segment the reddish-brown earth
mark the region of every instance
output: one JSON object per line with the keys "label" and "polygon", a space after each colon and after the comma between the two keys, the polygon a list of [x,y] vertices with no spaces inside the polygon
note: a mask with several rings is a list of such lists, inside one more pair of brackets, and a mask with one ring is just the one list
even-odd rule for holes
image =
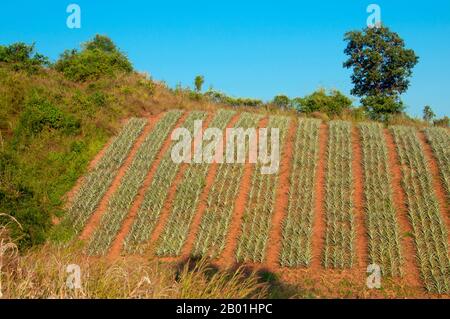
{"label": "reddish-brown earth", "polygon": [[399,157],[392,134],[388,129],[385,129],[385,136],[388,153],[389,167],[391,171],[391,186],[393,193],[393,197],[395,208],[396,208],[401,235],[401,243],[403,259],[404,263],[403,268],[404,281],[412,286],[419,287],[420,285],[420,277],[415,256],[416,252],[414,241],[412,235],[412,227],[409,221],[408,214],[408,210],[406,200],[406,195],[401,184],[402,174]]}
{"label": "reddish-brown earth", "polygon": [[111,184],[105,195],[100,202],[99,205],[88,221],[86,226],[79,237],[82,240],[87,240],[93,233],[98,226],[100,222],[102,217],[106,210],[108,206],[109,200],[119,187],[125,174],[132,162],[138,150],[144,141],[146,136],[150,133],[153,127],[155,121],[155,117],[150,118],[139,137],[136,140],[133,146],[124,162],[120,168],[118,173]]}
{"label": "reddish-brown earth", "polygon": [[[191,252],[197,236],[198,230],[200,226],[202,218],[206,210],[207,206],[207,200],[216,177],[218,167],[219,163],[212,163],[208,172],[206,179],[205,187],[199,198],[199,205],[195,216],[190,227],[190,230],[182,251],[181,258],[188,258]],[[240,114],[235,114],[228,124],[226,128],[231,128],[235,126],[236,122],[239,120]],[[222,143],[220,152],[223,154],[224,151]]]}
{"label": "reddish-brown earth", "polygon": [[290,182],[289,182],[293,159],[296,130],[298,126],[298,121],[291,119],[290,125],[283,148],[283,152],[281,155],[281,160],[279,174],[278,187],[276,195],[276,200],[274,206],[274,210],[267,248],[266,257],[266,263],[268,267],[275,268],[279,266],[279,258],[281,249],[282,237],[282,225],[286,215],[288,206],[289,196]]}
{"label": "reddish-brown earth", "polygon": [[325,209],[325,201],[326,191],[325,193],[326,177],[327,147],[328,143],[328,128],[326,124],[322,124],[320,127],[319,136],[319,147],[318,162],[316,170],[315,199],[315,213],[313,226],[312,247],[312,252],[311,269],[317,270],[322,268],[322,253],[324,245],[325,228],[326,228],[325,218],[326,214]]}
{"label": "reddish-brown earth", "polygon": [[[246,207],[251,186],[251,180],[254,169],[254,165],[245,162],[243,175],[236,200],[234,210],[227,237],[226,242],[227,243],[219,259],[220,265],[228,267],[235,265],[236,260],[234,253],[238,243],[238,239],[241,232],[241,223]],[[261,120],[258,126],[259,128],[263,128],[267,127],[269,119],[266,117]]]}
{"label": "reddish-brown earth", "polygon": [[363,156],[360,138],[360,133],[357,127],[355,126],[352,133],[353,158],[352,162],[353,178],[354,211],[356,230],[356,241],[355,245],[356,251],[356,264],[359,272],[365,273],[368,262],[368,242],[365,224],[365,207],[364,184],[363,162],[362,157]]}
{"label": "reddish-brown earth", "polygon": [[[140,188],[131,208],[121,227],[118,234],[112,244],[108,256],[109,258],[113,259],[119,256],[121,252],[123,243],[127,235],[131,228],[136,217],[140,207],[144,200],[145,194],[148,188],[151,184],[155,173],[165,154],[168,150],[171,144],[170,134],[169,134],[158,153],[144,181],[142,186]],[[185,120],[188,114],[186,111],[178,120],[174,127],[175,128],[179,127]]]}

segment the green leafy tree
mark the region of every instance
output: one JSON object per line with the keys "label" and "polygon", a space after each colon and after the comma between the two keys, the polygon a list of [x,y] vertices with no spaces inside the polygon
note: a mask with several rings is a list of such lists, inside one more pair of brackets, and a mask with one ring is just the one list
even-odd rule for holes
{"label": "green leafy tree", "polygon": [[199,75],[197,76],[196,76],[194,81],[196,92],[200,92],[202,89],[204,82],[204,76]]}
{"label": "green leafy tree", "polygon": [[55,69],[63,73],[68,79],[79,82],[83,82],[91,80],[96,80],[104,76],[113,76],[120,72],[125,73],[129,73],[133,71],[132,65],[124,53],[122,53],[108,37],[97,35],[94,39],[82,45],[82,51],[74,50],[66,50],[55,64]]}
{"label": "green leafy tree", "polygon": [[275,96],[272,102],[274,105],[280,108],[288,108],[290,104],[291,101],[290,100],[286,95],[279,95]]}
{"label": "green leafy tree", "polygon": [[427,106],[424,107],[423,112],[423,119],[428,122],[431,122],[436,116],[431,107],[427,105]]}
{"label": "green leafy tree", "polygon": [[296,109],[301,112],[306,113],[320,112],[325,113],[330,116],[338,116],[342,114],[344,110],[350,110],[352,105],[352,100],[337,90],[333,90],[328,93],[325,89],[319,89],[311,94],[306,96],[302,98],[297,98],[293,99],[293,104]]}
{"label": "green leafy tree", "polygon": [[353,69],[353,74],[351,77],[354,87],[351,92],[354,95],[361,97],[361,101],[368,111],[371,116],[376,119],[387,119],[389,116],[400,113],[404,110],[404,106],[400,99],[400,95],[407,91],[410,83],[409,79],[412,74],[412,70],[419,60],[414,51],[410,49],[406,49],[404,41],[397,33],[391,31],[386,27],[383,26],[375,28],[367,28],[362,31],[354,31],[346,33],[344,38],[347,43],[347,46],[344,52],[348,56],[348,60],[344,64],[344,68]]}
{"label": "green leafy tree", "polygon": [[37,71],[41,67],[50,65],[49,59],[43,55],[35,52],[35,44],[29,45],[19,42],[19,43],[15,43],[8,46],[0,46],[0,63],[5,63],[12,66],[13,69],[17,71],[20,70],[25,70],[31,72],[31,73]]}

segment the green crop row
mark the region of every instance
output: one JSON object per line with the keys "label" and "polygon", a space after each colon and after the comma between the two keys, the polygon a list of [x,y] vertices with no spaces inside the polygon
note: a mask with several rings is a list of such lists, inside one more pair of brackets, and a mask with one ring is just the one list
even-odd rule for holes
{"label": "green crop row", "polygon": [[312,252],[311,244],[314,209],[316,171],[318,158],[319,142],[319,129],[321,124],[321,120],[314,120],[300,119],[296,135],[293,160],[290,181],[289,199],[287,215],[283,225],[283,237],[280,261],[281,265],[287,267],[306,267],[310,264]]}
{"label": "green crop row", "polygon": [[416,132],[415,128],[396,126],[391,128],[396,142],[403,174],[402,183],[406,194],[409,219],[411,223],[417,251],[417,260],[426,289],[431,292],[442,293],[448,293],[450,284],[450,263],[448,253],[447,230],[439,209],[439,205],[433,188],[432,177],[426,160],[424,156],[424,151]]}
{"label": "green crop row", "polygon": [[111,184],[118,171],[131,149],[135,141],[142,131],[147,123],[146,119],[131,118],[128,122],[118,136],[112,142],[107,149],[104,155],[94,169],[86,175],[85,179],[73,202],[72,206],[68,209],[67,220],[73,226],[75,233],[79,233],[83,229],[91,215],[95,210]]}
{"label": "green crop row", "polygon": [[[143,203],[139,209],[135,220],[130,231],[125,240],[124,245],[124,250],[129,253],[143,253],[148,246],[150,237],[158,220],[165,201],[168,195],[169,190],[179,169],[180,164],[174,162],[171,156],[172,148],[178,142],[172,142],[172,145],[161,161],[153,177],[151,184],[145,192]],[[181,127],[187,128],[192,134],[195,120],[204,120],[206,116],[206,112],[192,111],[188,116],[185,122]]]}
{"label": "green crop row", "polygon": [[323,262],[324,268],[336,268],[340,269],[352,267],[355,255],[354,243],[355,239],[355,228],[353,212],[353,198],[352,157],[352,126],[350,123],[341,121],[332,121],[329,125],[329,136],[327,157],[326,180],[326,197],[325,201],[326,217],[326,225],[325,244]]}
{"label": "green crop row", "polygon": [[447,201],[450,201],[450,134],[448,130],[443,128],[439,128],[429,128],[425,130],[426,136],[432,148],[435,157],[436,157],[439,167],[442,181],[446,189],[447,193]]}
{"label": "green crop row", "polygon": [[[240,183],[243,176],[244,167],[242,164],[228,163],[223,163],[218,166],[217,173],[206,204],[206,208],[200,224],[193,250],[192,255],[197,256],[201,256],[218,257],[223,250],[226,244],[226,238],[234,209]],[[252,113],[242,113],[235,125],[235,128],[242,128],[244,129],[256,127],[261,118],[260,115]],[[246,146],[246,151],[248,151],[248,142]]]}
{"label": "green crop row", "polygon": [[[158,242],[158,246],[155,253],[159,256],[175,256],[179,255],[188,235],[189,229],[195,214],[199,202],[199,198],[206,184],[206,178],[211,165],[207,163],[193,163],[188,166],[181,183],[178,187],[175,199],[173,204],[172,211],[162,234]],[[223,110],[219,110],[210,124],[210,127],[217,128],[223,131],[235,113],[234,111]]]}
{"label": "green crop row", "polygon": [[393,203],[393,198],[390,175],[388,167],[388,158],[387,147],[384,135],[383,128],[380,124],[365,124],[359,125],[361,136],[361,140],[363,155],[364,179],[365,211],[365,218],[368,237],[368,255],[370,264],[375,264],[380,265],[384,275],[391,276],[401,276],[401,256],[400,247],[399,228]]}
{"label": "green crop row", "polygon": [[123,178],[119,187],[110,200],[107,209],[102,217],[99,228],[97,229],[92,237],[87,250],[90,255],[102,255],[106,253],[119,230],[139,190],[147,175],[149,170],[164,142],[167,138],[177,121],[182,115],[182,111],[171,111],[166,113],[162,119],[156,124],[152,131],[147,136],[137,152],[130,166],[127,170]]}
{"label": "green crop row", "polygon": [[[261,262],[264,260],[273,216],[275,198],[279,176],[279,173],[271,174],[262,174],[261,170],[262,164],[258,162],[253,173],[247,205],[243,218],[241,232],[236,252],[236,259],[240,262],[244,261]],[[278,128],[280,133],[279,148],[281,154],[283,148],[283,142],[287,132],[290,120],[288,117],[274,116],[269,119],[268,128]],[[269,129],[269,134],[268,141],[271,140]]]}

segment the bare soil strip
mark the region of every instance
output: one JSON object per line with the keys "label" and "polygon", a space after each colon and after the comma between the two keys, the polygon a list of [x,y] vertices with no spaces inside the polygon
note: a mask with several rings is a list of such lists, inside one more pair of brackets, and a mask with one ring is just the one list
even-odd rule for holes
{"label": "bare soil strip", "polygon": [[[169,134],[158,153],[155,160],[144,181],[131,207],[127,217],[125,218],[123,223],[116,237],[111,246],[110,250],[108,254],[108,258],[113,259],[119,257],[122,249],[123,243],[131,228],[144,199],[145,194],[153,179],[154,175],[162,160],[164,156],[169,149],[172,142]],[[178,120],[174,127],[174,129],[179,127],[185,120],[189,113],[185,112]]]}
{"label": "bare soil strip", "polygon": [[296,129],[298,128],[298,120],[293,118],[291,121],[289,130],[286,137],[285,148],[281,158],[279,179],[274,210],[266,253],[266,260],[267,266],[274,269],[280,266],[279,262],[282,240],[282,230],[283,222],[286,216],[288,207],[290,184],[290,175],[292,171],[292,166],[293,160]]}
{"label": "bare soil strip", "polygon": [[327,125],[323,123],[320,127],[319,138],[319,152],[316,173],[316,184],[315,190],[316,194],[315,201],[315,208],[316,214],[314,219],[313,228],[312,249],[311,268],[317,270],[322,269],[322,256],[324,244],[325,228],[325,202],[326,168],[327,156],[328,134],[328,129]]}
{"label": "bare soil strip", "polygon": [[448,236],[448,242],[450,245],[450,220],[449,207],[448,207],[446,191],[442,183],[441,176],[438,163],[432,150],[431,146],[427,140],[425,135],[423,131],[418,132],[418,136],[421,143],[424,151],[424,155],[431,173],[433,181],[433,188],[437,198],[439,205],[440,210],[442,217],[445,222],[447,226]]}
{"label": "bare soil strip", "polygon": [[368,242],[365,224],[365,208],[364,185],[364,178],[363,167],[362,150],[360,138],[360,133],[358,128],[354,125],[352,134],[353,158],[352,166],[353,172],[354,194],[354,206],[356,238],[356,242],[355,249],[356,247],[357,264],[358,270],[365,273],[368,262]]}
{"label": "bare soil strip", "polygon": [[[65,204],[64,206],[65,208],[69,208],[73,203],[73,201],[78,192],[85,181],[85,175],[83,175],[76,181],[74,186],[65,196],[65,201],[64,199]],[[92,171],[103,157],[109,147],[114,139],[113,135],[107,142],[100,151],[101,152],[97,153],[89,164],[87,170],[87,172]]]}
{"label": "bare soil strip", "polygon": [[[234,210],[230,224],[227,239],[227,243],[219,259],[219,264],[220,264],[226,267],[231,267],[236,261],[234,254],[238,243],[238,239],[241,232],[241,223],[245,210],[251,186],[251,180],[255,165],[250,163],[244,163],[244,170],[238,194],[236,198]],[[259,123],[258,127],[260,128],[267,127],[268,123],[268,117],[264,117]],[[234,185],[230,185],[230,187],[235,187]]]}
{"label": "bare soil strip", "polygon": [[[148,248],[146,251],[150,256],[155,256],[155,251],[157,243],[159,238],[163,232],[172,211],[173,203],[175,199],[178,187],[183,181],[185,173],[187,169],[189,164],[183,163],[180,167],[168,192],[166,200],[160,214],[159,219],[150,238],[149,243],[150,243]],[[206,120],[203,121],[205,127],[207,127],[214,117],[214,113],[209,113]],[[171,260],[171,258],[165,260]]]}
{"label": "bare soil strip", "polygon": [[401,243],[403,259],[403,271],[404,281],[408,284],[415,287],[421,287],[421,282],[416,257],[416,250],[413,237],[412,236],[412,227],[410,224],[408,216],[408,210],[406,202],[406,195],[404,190],[401,185],[402,175],[400,163],[393,136],[389,130],[385,129],[385,136],[388,152],[389,168],[391,172],[391,180],[394,204],[397,212],[399,226],[401,233]]}
{"label": "bare soil strip", "polygon": [[132,162],[138,150],[144,141],[146,137],[152,130],[156,121],[156,117],[151,117],[153,118],[149,118],[148,122],[140,135],[136,140],[133,146],[110,186],[102,199],[99,204],[97,208],[90,218],[86,226],[81,233],[79,237],[81,240],[85,240],[89,239],[99,224],[103,215],[107,209],[109,201],[112,196],[117,190],[120,185],[125,174]]}
{"label": "bare soil strip", "polygon": [[[214,162],[210,167],[206,179],[206,183],[204,189],[199,198],[199,205],[195,216],[191,224],[187,239],[181,253],[181,258],[188,258],[191,252],[197,236],[198,230],[200,226],[202,218],[206,210],[208,197],[216,177],[219,164]],[[236,113],[233,117],[228,124],[226,128],[232,128],[239,119],[241,113]],[[224,149],[222,144],[222,148],[221,152],[223,153]]]}

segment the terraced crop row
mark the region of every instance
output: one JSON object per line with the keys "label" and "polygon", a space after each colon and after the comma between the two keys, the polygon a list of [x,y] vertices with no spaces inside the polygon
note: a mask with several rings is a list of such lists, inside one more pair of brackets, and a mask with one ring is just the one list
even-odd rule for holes
{"label": "terraced crop row", "polygon": [[310,264],[312,255],[312,231],[314,211],[314,207],[316,171],[318,159],[320,120],[314,120],[300,119],[297,130],[294,151],[294,155],[290,180],[289,201],[287,215],[284,221],[282,234],[283,238],[280,260],[281,265],[285,267],[306,267]]}
{"label": "terraced crop row", "polygon": [[442,217],[439,210],[439,205],[433,189],[432,177],[426,161],[421,143],[414,128],[397,126],[391,128],[396,142],[403,174],[402,179],[402,183],[407,197],[408,213],[410,221],[412,225],[417,252],[417,258],[423,281],[427,290],[431,292],[442,293],[448,293],[450,285],[450,263],[448,254],[447,231]]}
{"label": "terraced crop row", "polygon": [[67,220],[73,227],[75,233],[79,233],[84,227],[90,217],[97,207],[118,172],[120,167],[123,163],[137,138],[141,133],[147,123],[146,119],[131,118],[128,122],[118,136],[112,142],[99,162],[93,170],[87,174],[82,186],[78,192],[73,202],[72,206],[68,209]]}
{"label": "terraced crop row", "polygon": [[326,217],[326,225],[325,244],[323,262],[324,268],[338,268],[340,269],[352,267],[355,255],[354,243],[355,237],[355,228],[353,210],[352,148],[352,143],[351,139],[352,127],[350,123],[341,121],[332,121],[329,125],[329,135],[327,161],[326,176],[326,197],[325,201]]}
{"label": "terraced crop row", "polygon": [[368,234],[368,251],[369,263],[380,265],[384,275],[391,276],[401,276],[401,254],[400,249],[399,226],[396,217],[396,213],[393,202],[393,198],[390,175],[388,167],[388,158],[387,147],[384,135],[383,127],[379,124],[360,124],[361,140],[363,155],[364,179],[365,210],[367,234]]}
{"label": "terraced crop row", "polygon": [[[205,212],[202,218],[194,246],[192,255],[197,256],[208,256],[214,258],[220,255],[225,247],[228,230],[232,217],[239,188],[240,183],[243,176],[244,165],[240,164],[230,164],[224,163],[219,165],[217,171],[215,179],[207,200]],[[256,127],[261,118],[260,115],[252,113],[242,113],[238,121],[236,122],[235,127],[244,129]],[[248,150],[248,142],[246,148],[246,154]]]}
{"label": "terraced crop row", "polygon": [[446,189],[447,193],[447,201],[450,202],[450,135],[449,131],[443,128],[429,128],[425,130],[426,136],[432,148],[434,155],[437,160],[439,167],[442,182]]}
{"label": "terraced crop row", "polygon": [[[243,217],[241,233],[236,252],[236,259],[240,261],[263,262],[267,246],[274,208],[275,198],[279,176],[278,174],[261,174],[262,163],[258,162],[254,169],[248,201],[246,210]],[[268,128],[279,128],[280,154],[283,149],[283,143],[287,132],[290,119],[286,117],[274,116],[269,119]],[[269,130],[269,136],[267,140],[271,140],[270,135],[271,131]],[[271,152],[270,146],[268,149]]]}
{"label": "terraced crop row", "polygon": [[177,121],[182,115],[182,111],[171,111],[166,113],[162,119],[156,124],[151,133],[147,136],[137,152],[130,166],[126,172],[119,187],[110,200],[106,211],[102,217],[100,225],[92,237],[87,250],[90,255],[102,255],[106,253],[115,237],[120,229],[124,219],[127,215],[130,208],[149,170],[164,142],[170,133]]}
{"label": "terraced crop row", "polygon": [[[206,184],[206,178],[211,165],[207,163],[193,163],[188,166],[181,183],[178,187],[172,210],[163,233],[158,242],[158,246],[156,250],[156,254],[163,257],[170,256],[175,256],[179,255],[188,235],[189,229],[195,214],[198,206],[199,198]],[[209,125],[214,128],[218,128],[223,131],[235,113],[234,111],[220,110]]]}
{"label": "terraced crop row", "polygon": [[[128,253],[143,253],[148,246],[150,237],[158,220],[168,194],[170,188],[179,169],[180,165],[174,162],[171,157],[171,149],[177,143],[173,141],[171,148],[165,155],[156,171],[151,184],[146,191],[142,205],[139,209],[135,220],[128,235],[127,236],[124,243],[124,250]],[[195,120],[203,120],[207,117],[205,112],[193,111],[188,116],[185,122],[181,127],[187,128],[192,134]]]}

